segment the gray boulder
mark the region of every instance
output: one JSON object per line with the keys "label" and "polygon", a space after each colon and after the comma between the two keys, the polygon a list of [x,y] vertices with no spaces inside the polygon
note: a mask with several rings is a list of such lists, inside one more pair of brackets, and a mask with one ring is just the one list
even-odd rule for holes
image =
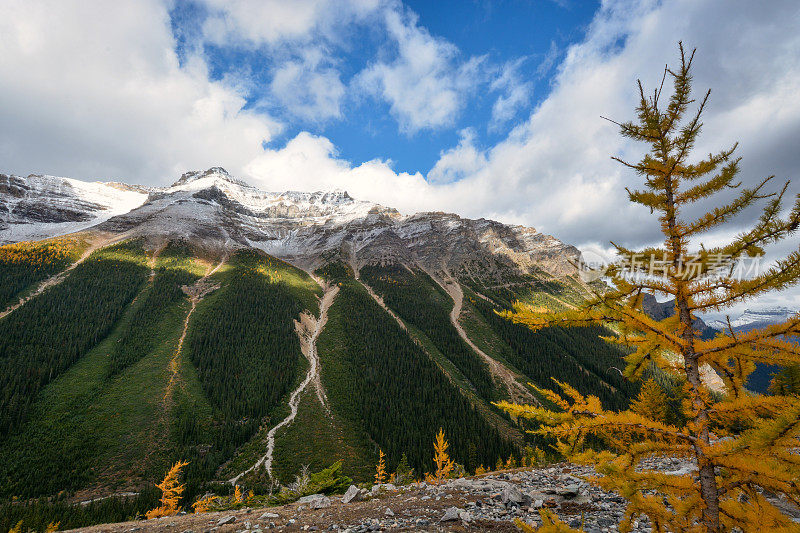
{"label": "gray boulder", "polygon": [[371,487],[371,492],[373,495],[384,491],[396,491],[397,487],[393,484],[389,483],[382,484],[376,484]]}
{"label": "gray boulder", "polygon": [[463,510],[455,507],[451,507],[446,510],[444,515],[440,521],[442,522],[455,521],[460,519],[460,514]]}
{"label": "gray boulder", "polygon": [[344,494],[342,498],[342,502],[346,504],[352,501],[356,501],[360,500],[360,490],[356,485],[351,485]]}
{"label": "gray boulder", "polygon": [[581,492],[581,486],[578,484],[569,484],[559,489],[556,493],[566,498],[574,498],[578,496]]}
{"label": "gray boulder", "polygon": [[518,506],[522,504],[524,500],[524,496],[517,486],[511,485],[507,485],[503,490],[501,497],[503,503],[507,504],[514,504]]}
{"label": "gray boulder", "polygon": [[326,508],[331,506],[331,502],[330,497],[325,496],[321,497],[310,502],[310,508],[315,509],[319,509]]}
{"label": "gray boulder", "polygon": [[296,503],[305,504],[310,504],[312,501],[326,497],[322,494],[311,494],[313,495],[304,496],[298,499]]}

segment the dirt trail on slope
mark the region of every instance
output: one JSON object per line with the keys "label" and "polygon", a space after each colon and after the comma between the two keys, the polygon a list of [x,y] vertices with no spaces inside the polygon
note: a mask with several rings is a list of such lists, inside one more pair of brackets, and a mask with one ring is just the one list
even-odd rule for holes
{"label": "dirt trail on slope", "polygon": [[144,455],[145,464],[157,450],[160,442],[159,435],[166,434],[158,428],[165,428],[172,405],[174,389],[179,380],[180,362],[180,357],[185,339],[187,335],[189,323],[198,303],[206,296],[220,287],[218,283],[209,279],[227,260],[227,256],[223,256],[219,264],[205,273],[203,277],[196,281],[193,285],[181,287],[191,302],[191,307],[184,320],[181,334],[175,352],[169,362],[170,379],[166,386],[162,400],[163,408],[156,424],[151,427],[148,450]]}
{"label": "dirt trail on slope", "polygon": [[165,406],[171,399],[173,390],[179,374],[179,369],[180,357],[185,339],[188,331],[190,320],[199,302],[206,296],[219,288],[220,284],[208,278],[219,270],[227,260],[227,256],[223,256],[219,263],[191,286],[182,286],[181,288],[188,297],[191,303],[191,307],[184,320],[182,332],[178,342],[176,350],[169,364],[171,375],[170,380],[166,388],[164,396]]}
{"label": "dirt trail on slope", "polygon": [[533,403],[538,404],[537,400],[529,390],[517,380],[519,376],[504,365],[481,350],[468,336],[459,321],[463,305],[463,291],[460,285],[448,272],[444,271],[445,279],[440,279],[432,273],[428,272],[432,279],[444,289],[453,299],[454,304],[450,314],[451,322],[460,336],[487,364],[492,375],[497,379],[502,382],[510,395],[511,401],[519,403]]}
{"label": "dirt trail on slope", "polygon": [[[326,411],[330,412],[328,401],[321,379],[320,362],[316,345],[316,339],[327,321],[327,311],[339,290],[337,286],[328,286],[323,280],[313,275],[310,271],[309,274],[323,289],[323,296],[320,302],[320,317],[319,322],[311,313],[303,313],[300,317],[300,321],[295,321],[296,332],[300,340],[301,350],[303,354],[309,362],[316,361],[317,369],[312,379],[315,390],[320,403]],[[330,291],[330,300],[326,302],[324,299]],[[321,323],[320,331],[315,333],[320,321]],[[324,305],[325,316],[322,315]]]}
{"label": "dirt trail on slope", "polygon": [[156,452],[159,442],[160,428],[166,427],[168,414],[171,410],[174,390],[179,378],[180,362],[180,357],[185,339],[187,335],[189,323],[198,303],[206,296],[220,287],[218,283],[209,279],[227,260],[227,256],[223,256],[219,264],[205,273],[203,277],[196,281],[193,285],[181,287],[191,302],[191,307],[184,320],[181,334],[175,351],[169,363],[170,379],[166,387],[162,401],[163,408],[158,421],[151,429],[151,436],[148,440],[149,444],[149,450],[145,455],[145,462],[149,460],[150,456]]}
{"label": "dirt trail on slope", "polygon": [[[448,380],[452,384],[461,391],[471,404],[481,411],[490,422],[494,421],[494,425],[499,428],[503,428],[507,424],[504,420],[489,409],[487,404],[473,392],[463,389],[456,381],[447,369],[434,357],[417,337],[409,331],[407,326],[403,320],[390,308],[385,303],[383,299],[376,293],[372,289],[369,285],[360,280],[359,270],[356,263],[355,254],[351,252],[348,259],[348,262],[352,269],[356,280],[365,289],[375,302],[389,314],[404,331],[408,332],[411,339],[417,345],[427,354]],[[522,442],[522,435],[512,435],[512,439],[516,442]],[[414,272],[406,265],[402,265],[412,273]]]}
{"label": "dirt trail on slope", "polygon": [[8,315],[35,297],[39,295],[49,288],[59,284],[65,280],[70,271],[71,271],[88,258],[91,254],[100,249],[117,243],[127,238],[127,234],[123,234],[115,237],[107,238],[103,238],[98,241],[92,242],[85,252],[74,262],[62,271],[41,282],[33,292],[20,300],[17,304],[12,305],[0,313],[0,320]]}
{"label": "dirt trail on slope", "polygon": [[356,280],[368,293],[377,304],[391,316],[404,331],[407,331],[407,327],[404,321],[390,308],[386,305],[382,297],[376,293],[374,291],[369,285],[360,280],[359,274],[357,270],[354,270]]}
{"label": "dirt trail on slope", "polygon": [[264,465],[268,475],[272,478],[272,466],[276,435],[279,430],[293,422],[298,412],[300,398],[302,393],[310,383],[314,381],[321,402],[327,409],[327,403],[321,385],[319,367],[319,359],[316,346],[317,340],[325,325],[328,311],[339,291],[339,286],[323,285],[324,292],[320,304],[320,312],[318,320],[307,314],[302,316],[300,321],[295,323],[301,342],[304,355],[309,359],[309,368],[305,378],[301,383],[291,394],[289,400],[290,414],[280,422],[269,430],[267,437],[267,451],[255,464],[227,481],[234,486],[242,476]]}
{"label": "dirt trail on slope", "polygon": [[[377,304],[391,316],[404,331],[409,331],[404,321],[390,308],[386,305],[382,297],[377,294],[371,287],[360,279],[360,272],[358,268],[354,253],[351,251],[348,260],[349,265],[353,271],[355,279],[368,293]],[[416,343],[421,345],[413,335],[412,337]],[[403,266],[408,269],[406,265]]]}

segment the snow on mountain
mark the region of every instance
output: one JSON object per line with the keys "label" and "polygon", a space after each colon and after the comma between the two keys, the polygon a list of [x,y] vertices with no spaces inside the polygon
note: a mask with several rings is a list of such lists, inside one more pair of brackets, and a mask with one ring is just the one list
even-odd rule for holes
{"label": "snow on mountain", "polygon": [[[743,331],[767,325],[781,323],[786,321],[793,315],[797,313],[797,311],[784,307],[773,307],[775,308],[753,309],[746,309],[743,314],[736,318],[731,320],[731,327],[736,331]],[[728,325],[726,321],[716,320],[708,324],[713,328],[721,330],[728,330]]]}
{"label": "snow on mountain", "polygon": [[341,222],[366,216],[373,209],[380,206],[371,202],[357,201],[350,197],[347,192],[338,190],[326,192],[304,192],[290,191],[278,193],[262,191],[230,176],[225,170],[219,167],[215,167],[203,172],[187,172],[173,185],[160,191],[168,195],[183,192],[191,192],[197,197],[204,197],[196,194],[202,191],[216,190],[224,194],[227,199],[238,203],[240,207],[252,212],[253,216],[276,218],[309,218],[334,217]]}
{"label": "snow on mountain", "polygon": [[[309,192],[265,192],[232,177],[223,168],[215,167],[204,171],[186,172],[171,186],[160,188],[135,187],[118,184],[88,183],[62,178],[5,176],[5,182],[0,181],[1,242],[44,237],[81,230],[95,225],[98,230],[152,238],[184,238],[211,247],[254,247],[309,268],[336,258],[363,263],[394,261],[469,275],[473,271],[496,274],[510,269],[523,271],[544,270],[556,275],[573,273],[578,250],[552,237],[522,226],[510,226],[486,219],[473,220],[446,213],[420,213],[408,216],[375,203],[353,199],[345,191]],[[21,199],[37,208],[20,209]]]}
{"label": "snow on mountain", "polygon": [[85,182],[62,177],[33,175],[25,177],[0,174],[0,244],[29,240],[35,240],[83,230],[115,216],[129,212],[145,203],[148,197],[148,190],[116,183]]}

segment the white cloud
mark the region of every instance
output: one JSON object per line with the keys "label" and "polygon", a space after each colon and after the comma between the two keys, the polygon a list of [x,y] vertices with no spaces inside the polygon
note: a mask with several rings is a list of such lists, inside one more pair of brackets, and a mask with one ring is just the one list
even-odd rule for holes
{"label": "white cloud", "polygon": [[549,49],[544,55],[537,68],[537,76],[542,77],[549,73],[555,64],[559,56],[560,51],[555,41],[551,41]]}
{"label": "white cloud", "polygon": [[333,48],[352,46],[347,40],[350,28],[358,24],[366,24],[371,17],[379,18],[385,0],[298,0],[291,2],[280,0],[203,0],[208,12],[203,25],[201,40],[226,48],[241,48],[258,51],[264,59],[264,68],[271,72],[266,94],[261,94],[265,88],[245,83],[247,90],[258,98],[260,107],[313,123],[319,123],[342,117],[342,105],[346,95],[346,87],[342,80]]}
{"label": "white cloud", "polygon": [[345,87],[337,70],[329,65],[323,52],[315,47],[304,51],[302,60],[288,61],[277,67],[270,85],[272,97],[291,114],[312,122],[322,122],[328,119],[342,117],[341,106],[345,93]]}
{"label": "white cloud", "polygon": [[354,24],[364,23],[394,5],[395,0],[199,0],[207,7],[208,15],[203,24],[202,38],[208,42],[225,46],[234,45],[258,48],[263,46],[279,47],[291,42],[298,45],[318,41],[343,43],[342,39],[348,35],[348,27]]}
{"label": "white cloud", "polygon": [[[591,25],[584,41],[568,48],[558,70],[550,95],[502,142],[483,153],[476,149],[468,131],[464,133],[457,146],[444,152],[423,183],[415,175],[394,177],[385,161],[353,168],[336,158],[331,144],[326,157],[337,161],[336,170],[324,182],[336,186],[356,186],[359,195],[410,211],[429,209],[454,211],[463,215],[492,217],[508,222],[528,224],[572,243],[606,249],[610,240],[633,246],[656,242],[661,238],[658,223],[647,210],[629,204],[623,188],[637,185],[638,178],[609,159],[612,154],[634,159],[645,149],[620,137],[615,126],[600,118],[600,114],[621,120],[632,118],[637,101],[636,77],[651,89],[660,82],[664,63],[675,63],[679,38],[689,47],[697,47],[695,87],[700,94],[708,87],[715,89],[706,114],[704,133],[696,151],[698,156],[728,146],[738,140],[743,161],[742,178],[748,184],[766,174],[777,174],[780,179],[794,178],[800,165],[800,100],[795,97],[800,83],[800,6],[793,2],[755,5],[746,2],[677,0],[648,4],[607,1]],[[800,305],[798,290],[763,301]],[[709,244],[739,229],[736,225],[706,237]],[[313,186],[319,183],[310,167],[300,180]],[[372,187],[353,178],[372,173],[377,176]],[[758,212],[745,215],[739,223],[746,225]]]}
{"label": "white cloud", "polygon": [[282,125],[266,116],[244,110],[245,99],[235,90],[219,82],[210,82],[204,63],[193,57],[183,69],[178,64],[166,6],[157,1],[101,2],[30,2],[4,0],[0,23],[0,91],[4,103],[0,108],[0,157],[4,171],[23,173],[42,172],[82,178],[113,178],[153,183],[168,180],[189,168],[203,168],[225,160],[239,165],[261,153],[261,142],[272,138]]}
{"label": "white cloud", "polygon": [[486,156],[474,146],[476,133],[473,129],[467,128],[459,132],[461,138],[457,146],[448,150],[443,151],[435,165],[427,175],[428,180],[433,183],[451,183],[472,175],[486,165]]}
{"label": "white cloud", "polygon": [[500,75],[490,83],[491,91],[498,91],[502,93],[495,102],[492,108],[492,116],[490,128],[495,128],[512,119],[518,111],[528,105],[533,93],[533,83],[529,81],[523,81],[518,71],[519,67],[527,58],[523,57],[506,63],[500,70]]}
{"label": "white cloud", "polygon": [[369,94],[380,97],[389,103],[392,115],[399,121],[402,130],[411,134],[424,129],[434,129],[452,124],[464,105],[466,93],[477,84],[479,70],[484,58],[471,58],[462,64],[458,62],[459,50],[452,43],[432,36],[425,28],[418,26],[416,14],[400,9],[386,9],[384,15],[388,34],[397,49],[396,57],[390,61],[379,61],[371,65],[360,74],[358,84]]}
{"label": "white cloud", "polygon": [[423,203],[428,210],[435,207],[434,201],[426,203],[422,197],[430,192],[430,187],[421,174],[396,173],[391,168],[389,162],[378,160],[369,161],[354,167],[347,161],[339,158],[333,143],[327,138],[313,135],[307,132],[301,132],[281,149],[267,150],[248,164],[242,173],[252,181],[266,190],[328,190],[338,188],[345,189],[356,198],[371,200],[402,209],[419,208]]}
{"label": "white cloud", "polygon": [[[342,103],[348,96],[356,100],[359,93],[386,101],[402,132],[413,134],[421,130],[443,128],[454,124],[472,91],[487,80],[487,71],[498,70],[488,65],[485,57],[474,57],[461,60],[458,48],[448,41],[434,36],[418,24],[418,16],[396,0],[302,0],[292,3],[275,0],[203,0],[209,11],[203,26],[203,40],[224,47],[242,47],[263,52],[273,72],[269,92],[259,99],[268,109],[277,107],[291,116],[315,122],[342,117]],[[378,28],[386,42],[378,57],[347,83],[353,94],[348,93],[339,70],[337,53],[359,47],[350,40],[355,28],[368,32]],[[507,120],[529,97],[529,86],[516,79],[506,79],[494,89],[504,91],[496,105],[497,121]],[[252,94],[258,94],[260,87],[250,87]]]}
{"label": "white cloud", "polygon": [[[327,0],[294,0],[290,2],[283,0],[205,0],[205,4],[210,8],[211,13],[204,23],[204,38],[217,44],[227,44],[231,42],[238,42],[258,46],[264,44],[274,44],[284,40],[306,40],[312,35],[312,31],[331,15],[331,2]],[[342,8],[361,7],[359,2],[343,2]]]}

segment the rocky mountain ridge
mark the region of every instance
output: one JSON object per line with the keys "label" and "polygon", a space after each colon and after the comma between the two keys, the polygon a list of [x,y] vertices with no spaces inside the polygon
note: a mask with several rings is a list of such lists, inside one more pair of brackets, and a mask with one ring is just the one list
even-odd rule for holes
{"label": "rocky mountain ridge", "polygon": [[[656,298],[651,294],[644,294],[642,305],[644,312],[654,319],[659,321],[673,316],[675,312],[675,301],[672,299],[662,302],[658,302]],[[702,337],[708,339],[712,338],[716,335],[718,327],[712,327],[705,323],[701,318],[696,317],[694,323],[700,332]]]}
{"label": "rocky mountain ridge", "polygon": [[37,240],[83,230],[114,216],[123,214],[143,204],[148,199],[149,189],[117,183],[89,183],[73,179],[39,175],[20,176],[0,174],[0,245],[25,240]]}
{"label": "rocky mountain ridge", "polygon": [[542,271],[558,276],[575,273],[573,264],[579,255],[578,249],[531,228],[508,225],[485,219],[466,219],[454,214],[431,212],[404,215],[392,208],[354,199],[344,191],[312,192],[265,192],[231,176],[222,168],[214,167],[204,171],[187,172],[169,187],[130,186],[117,183],[88,183],[66,178],[33,175],[26,177],[0,175],[0,243],[39,239],[91,228],[112,233],[156,239],[188,239],[212,248],[253,247],[306,268],[314,268],[330,260],[355,261],[359,264],[397,262],[432,270],[443,269],[462,276],[475,271],[493,276],[500,282],[515,274]]}

